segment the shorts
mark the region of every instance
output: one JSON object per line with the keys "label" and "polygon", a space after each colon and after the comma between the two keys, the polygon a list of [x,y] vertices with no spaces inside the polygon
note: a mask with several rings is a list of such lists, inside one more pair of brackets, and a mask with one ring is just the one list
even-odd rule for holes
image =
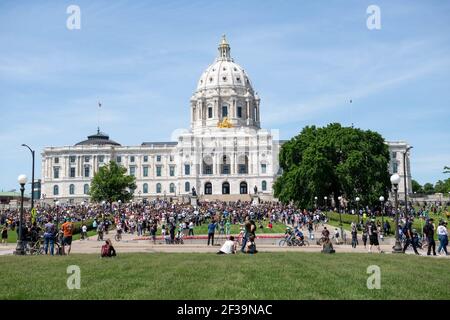
{"label": "shorts", "polygon": [[63,243],[64,245],[68,245],[70,246],[72,242],[72,236],[68,236],[70,237],[63,237]]}
{"label": "shorts", "polygon": [[371,236],[369,237],[370,243],[370,245],[374,245],[378,246],[379,244],[378,237],[376,236]]}

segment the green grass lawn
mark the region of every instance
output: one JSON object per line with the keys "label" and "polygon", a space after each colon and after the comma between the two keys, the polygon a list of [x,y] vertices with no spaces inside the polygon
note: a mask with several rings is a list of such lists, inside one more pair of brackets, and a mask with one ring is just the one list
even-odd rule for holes
{"label": "green grass lawn", "polygon": [[[292,252],[290,253],[259,253],[255,255],[218,255],[210,253],[159,253],[121,254],[117,257],[100,259],[98,255],[44,256],[0,256],[0,268],[2,272],[0,279],[0,287],[5,289],[0,291],[0,299],[244,299],[432,299],[450,299],[450,277],[446,276],[448,271],[449,260],[405,255],[344,253],[331,254]],[[68,275],[65,269],[70,265],[79,265],[81,272],[81,290],[69,290],[66,286]],[[381,269],[381,289],[369,290],[366,285],[368,277],[367,270],[368,265],[378,265]]]}

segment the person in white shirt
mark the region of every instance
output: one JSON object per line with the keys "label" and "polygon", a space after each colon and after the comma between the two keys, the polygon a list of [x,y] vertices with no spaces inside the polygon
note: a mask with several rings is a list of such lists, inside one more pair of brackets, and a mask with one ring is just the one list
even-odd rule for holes
{"label": "person in white shirt", "polygon": [[440,244],[438,250],[438,254],[441,254],[442,249],[445,253],[445,255],[448,255],[447,248],[448,242],[448,238],[447,221],[446,223],[445,221],[440,223],[437,229],[437,233]]}
{"label": "person in white shirt", "polygon": [[187,235],[191,236],[194,236],[194,225],[193,221],[190,221],[189,226],[189,234]]}
{"label": "person in white shirt", "polygon": [[236,250],[236,244],[233,236],[230,236],[229,240],[226,240],[225,242],[217,254],[235,254]]}

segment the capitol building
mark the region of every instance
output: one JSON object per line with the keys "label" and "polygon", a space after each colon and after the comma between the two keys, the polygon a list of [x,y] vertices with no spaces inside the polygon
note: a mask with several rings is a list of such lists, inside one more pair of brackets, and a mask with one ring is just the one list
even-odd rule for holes
{"label": "capitol building", "polygon": [[[113,160],[126,168],[129,174],[135,176],[137,188],[134,193],[136,200],[162,198],[171,198],[180,201],[189,201],[194,189],[200,200],[249,200],[256,198],[263,201],[273,199],[272,184],[281,173],[278,162],[278,155],[282,143],[276,130],[261,129],[260,99],[244,69],[231,58],[230,47],[224,36],[219,45],[217,58],[201,75],[194,93],[190,99],[191,126],[189,131],[179,134],[177,141],[165,142],[144,142],[136,146],[123,146],[99,130],[73,146],[47,147],[42,151],[41,194],[45,201],[59,201],[73,203],[89,201],[90,182],[100,167]],[[403,153],[409,145],[405,142],[388,142],[391,158],[389,170],[404,176]],[[408,190],[411,190],[411,172],[409,168],[409,155],[406,159]],[[400,194],[404,190],[403,183],[398,186]]]}

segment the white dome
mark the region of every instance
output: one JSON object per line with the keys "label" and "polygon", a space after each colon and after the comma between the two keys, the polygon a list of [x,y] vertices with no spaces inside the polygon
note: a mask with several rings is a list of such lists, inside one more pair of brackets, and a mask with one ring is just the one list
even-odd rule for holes
{"label": "white dome", "polygon": [[220,87],[234,87],[244,89],[243,92],[249,91],[253,93],[253,89],[249,78],[243,68],[233,61],[230,55],[230,48],[224,36],[219,47],[219,54],[214,63],[209,66],[203,73],[198,81],[197,92],[209,89],[214,89]]}
{"label": "white dome", "polygon": [[198,83],[197,87],[197,91],[198,91],[220,87],[239,87],[248,90],[253,91],[253,89],[250,80],[244,70],[237,64],[232,61],[219,60],[210,65],[206,70],[201,76]]}

